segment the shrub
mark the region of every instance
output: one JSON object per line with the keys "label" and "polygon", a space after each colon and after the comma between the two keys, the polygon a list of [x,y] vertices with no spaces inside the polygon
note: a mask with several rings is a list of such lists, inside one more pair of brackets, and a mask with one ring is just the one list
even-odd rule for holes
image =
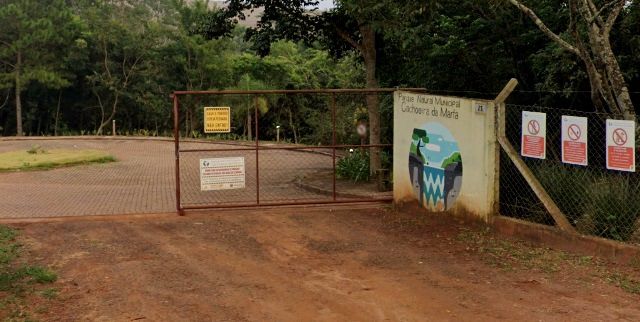
{"label": "shrub", "polygon": [[640,182],[636,179],[630,177],[614,176],[604,176],[589,188],[587,216],[592,228],[592,234],[621,241],[626,241],[630,239],[635,232],[637,221],[640,216]]}
{"label": "shrub", "polygon": [[337,176],[341,179],[347,179],[352,180],[355,182],[370,181],[369,154],[358,149],[357,149],[338,160],[336,167]]}
{"label": "shrub", "polygon": [[543,166],[539,166],[533,169],[538,179],[548,193],[556,202],[559,208],[565,213],[572,224],[576,225],[585,212],[588,202],[587,198],[588,194],[588,190],[592,184],[595,175],[590,169],[580,168],[555,163],[551,163]]}

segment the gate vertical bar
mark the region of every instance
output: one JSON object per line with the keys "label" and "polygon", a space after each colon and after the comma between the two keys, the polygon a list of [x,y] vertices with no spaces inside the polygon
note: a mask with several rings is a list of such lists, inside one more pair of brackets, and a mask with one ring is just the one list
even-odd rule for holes
{"label": "gate vertical bar", "polygon": [[332,145],[333,173],[333,184],[332,193],[334,202],[337,198],[336,185],[336,94],[332,93],[331,99],[332,119]]}
{"label": "gate vertical bar", "polygon": [[174,94],[173,97],[174,130],[175,156],[175,169],[176,191],[176,208],[177,212],[180,216],[184,215],[183,210],[181,206],[181,193],[180,170],[180,160],[179,131],[179,100],[178,95]]}
{"label": "gate vertical bar", "polygon": [[256,201],[257,205],[260,205],[260,181],[259,160],[259,118],[258,120],[259,115],[258,111],[259,107],[259,99],[257,95],[258,94],[254,94],[255,126],[255,138],[256,160]]}

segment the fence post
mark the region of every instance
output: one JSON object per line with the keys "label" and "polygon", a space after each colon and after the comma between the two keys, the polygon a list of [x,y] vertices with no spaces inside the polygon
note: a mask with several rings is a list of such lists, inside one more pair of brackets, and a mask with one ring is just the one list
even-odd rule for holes
{"label": "fence post", "polygon": [[180,170],[180,149],[179,144],[180,140],[179,115],[179,100],[178,95],[174,93],[172,96],[173,104],[174,126],[174,135],[175,157],[175,169],[176,191],[176,208],[178,215],[182,216],[184,215],[184,211],[181,204],[181,193]]}
{"label": "fence post", "polygon": [[[565,214],[559,208],[552,198],[548,194],[542,185],[506,137],[506,106],[505,101],[518,84],[517,79],[511,79],[502,92],[498,95],[494,101],[497,111],[498,133],[498,139],[499,145],[505,152],[527,182],[533,191],[553,218],[556,224],[561,230],[571,233],[577,233],[575,229],[570,223]],[[499,211],[499,163],[498,163],[496,181],[497,188],[496,201],[496,207]],[[499,150],[496,161],[499,162]]]}
{"label": "fence post", "polygon": [[116,119],[112,120],[112,136],[116,136],[116,120],[114,120]]}

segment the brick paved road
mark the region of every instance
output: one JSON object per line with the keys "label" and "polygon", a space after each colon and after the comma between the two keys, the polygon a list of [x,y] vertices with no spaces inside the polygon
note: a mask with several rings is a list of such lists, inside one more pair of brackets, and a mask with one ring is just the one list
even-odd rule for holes
{"label": "brick paved road", "polygon": [[[104,140],[30,140],[0,141],[0,152],[25,149],[37,144],[45,149],[95,149],[107,151],[119,160],[115,163],[86,165],[45,171],[0,173],[0,218],[23,218],[92,215],[161,213],[175,211],[174,147],[173,142],[153,140],[128,140],[124,139]],[[256,202],[256,186],[255,151],[231,151],[233,152],[183,153],[181,159],[182,203],[186,205],[252,203]],[[260,151],[260,202],[329,201],[331,196],[303,190],[295,186],[294,181],[314,173],[332,171],[332,157],[320,154],[278,150]],[[199,159],[203,158],[244,156],[246,165],[246,189],[215,192],[201,192],[199,184]],[[184,142],[183,148],[228,148],[234,146]],[[326,181],[325,186],[330,186],[331,178],[327,176]]]}
{"label": "brick paved road", "polygon": [[87,165],[46,171],[26,172],[0,173],[0,217],[6,218],[17,217],[42,217],[144,213],[169,212],[175,209],[173,166],[173,146],[170,142],[129,140],[50,140],[36,141],[8,141],[0,142],[0,152],[22,149],[27,149],[36,143],[46,149],[95,149],[107,151],[119,160],[115,163]]}

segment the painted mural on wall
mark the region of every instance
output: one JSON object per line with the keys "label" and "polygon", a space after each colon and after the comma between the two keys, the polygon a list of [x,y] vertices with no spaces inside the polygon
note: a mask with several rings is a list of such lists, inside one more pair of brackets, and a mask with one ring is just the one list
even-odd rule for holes
{"label": "painted mural on wall", "polygon": [[409,170],[414,192],[421,205],[436,211],[445,211],[451,209],[459,195],[462,185],[463,163],[458,143],[448,129],[440,123],[430,121],[419,128],[414,128],[412,135],[412,140],[409,157]]}

